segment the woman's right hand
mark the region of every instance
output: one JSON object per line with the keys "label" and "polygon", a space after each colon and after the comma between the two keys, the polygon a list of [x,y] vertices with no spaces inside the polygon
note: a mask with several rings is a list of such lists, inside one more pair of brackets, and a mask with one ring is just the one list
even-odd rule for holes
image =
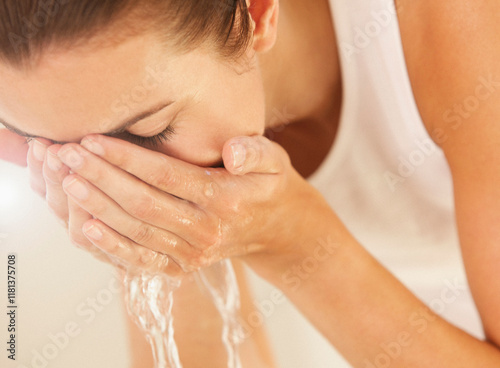
{"label": "woman's right hand", "polygon": [[[70,212],[73,214],[72,219],[80,218],[83,223],[92,217],[88,214],[84,214],[79,207],[73,206],[62,189],[62,181],[69,173],[69,169],[57,157],[58,146],[52,145],[51,141],[44,139],[33,140],[27,144],[26,138],[18,135],[6,129],[0,129],[0,159],[21,166],[28,167],[31,187],[35,192],[47,200],[49,206],[63,225],[67,228],[70,222]],[[81,241],[86,243],[90,246],[85,236],[81,236]],[[77,222],[73,219],[72,223]],[[52,169],[51,166],[57,169]]]}

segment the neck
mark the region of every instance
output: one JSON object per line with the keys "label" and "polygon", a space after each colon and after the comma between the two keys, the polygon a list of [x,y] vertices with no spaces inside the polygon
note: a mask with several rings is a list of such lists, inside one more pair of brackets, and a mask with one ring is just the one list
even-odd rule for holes
{"label": "neck", "polygon": [[332,98],[339,98],[341,85],[340,70],[336,40],[328,0],[310,2],[301,0],[282,1],[280,12],[280,19],[277,43],[270,52],[258,56],[264,82],[264,86],[266,94],[266,120],[268,128],[292,122],[313,119],[321,119],[331,110]]}

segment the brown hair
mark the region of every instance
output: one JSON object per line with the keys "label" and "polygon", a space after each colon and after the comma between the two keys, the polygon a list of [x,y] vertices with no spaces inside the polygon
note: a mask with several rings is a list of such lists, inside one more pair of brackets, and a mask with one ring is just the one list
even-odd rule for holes
{"label": "brown hair", "polygon": [[0,5],[0,59],[16,67],[28,67],[35,64],[45,51],[50,47],[69,49],[99,40],[98,44],[116,43],[128,36],[148,30],[156,31],[165,43],[174,44],[188,50],[210,40],[223,57],[237,57],[247,48],[251,35],[251,24],[247,6],[245,0],[1,0]]}

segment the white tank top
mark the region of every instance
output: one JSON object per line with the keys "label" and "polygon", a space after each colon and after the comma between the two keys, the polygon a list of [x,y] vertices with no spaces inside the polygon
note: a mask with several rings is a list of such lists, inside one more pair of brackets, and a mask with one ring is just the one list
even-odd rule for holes
{"label": "white tank top", "polygon": [[[339,46],[344,91],[340,127],[332,150],[310,181],[323,195],[359,242],[425,303],[446,319],[478,337],[483,337],[480,321],[467,285],[461,258],[455,222],[451,175],[443,153],[431,140],[419,115],[411,87],[404,58],[395,6],[393,0],[330,0]],[[317,332],[289,305],[284,305],[268,320],[271,339],[275,345],[280,368],[313,368],[349,367]]]}

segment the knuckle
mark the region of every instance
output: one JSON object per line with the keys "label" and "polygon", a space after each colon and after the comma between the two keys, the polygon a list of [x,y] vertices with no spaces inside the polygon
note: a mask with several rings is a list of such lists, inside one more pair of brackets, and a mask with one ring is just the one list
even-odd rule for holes
{"label": "knuckle", "polygon": [[[129,154],[127,149],[125,149],[125,154],[113,154],[112,156],[114,165],[122,168],[126,171],[130,170],[132,166],[132,162],[130,158],[130,154]],[[108,144],[101,136],[97,136],[92,138],[94,140],[99,144],[103,146],[104,146]],[[119,145],[123,143],[123,141],[119,141]],[[122,148],[119,149],[123,149],[123,146]]]}
{"label": "knuckle", "polygon": [[170,276],[170,277],[177,278],[182,276],[186,274],[185,273],[180,266],[177,265],[171,258],[167,256],[162,256],[155,268],[161,272],[166,274]]}
{"label": "knuckle", "polygon": [[193,257],[190,261],[188,265],[185,269],[188,272],[194,272],[198,271],[204,267],[207,266],[206,258],[204,256],[200,254],[199,256]]}
{"label": "knuckle", "polygon": [[262,165],[266,164],[269,159],[269,156],[265,154],[265,150],[261,142],[257,142],[257,144],[254,144],[247,148],[247,153],[249,168],[254,169],[258,168],[262,170],[267,168]]}
{"label": "knuckle", "polygon": [[187,216],[184,213],[183,216],[176,219],[189,233],[189,237],[193,243],[192,244],[197,248],[204,249],[214,243],[214,239],[218,237],[219,229],[217,225],[211,221],[209,216]]}
{"label": "knuckle", "polygon": [[49,169],[47,169],[44,165],[43,173],[43,177],[47,184],[58,185],[62,185],[63,177],[62,177],[56,173]]}
{"label": "knuckle", "polygon": [[[89,212],[95,217],[99,218],[103,218],[107,212],[109,210],[105,202],[99,201],[97,204],[92,202],[88,204],[89,206]],[[86,201],[81,201],[84,202]]]}
{"label": "knuckle", "polygon": [[218,229],[217,231],[204,231],[199,233],[198,236],[199,241],[198,242],[198,248],[202,249],[203,251],[207,251],[212,248],[220,244],[220,237]]}
{"label": "knuckle", "polygon": [[147,244],[151,243],[153,239],[155,234],[155,230],[151,227],[145,224],[141,224],[133,230],[131,236],[133,241],[139,244]]}
{"label": "knuckle", "polygon": [[45,182],[47,186],[57,187],[61,187],[62,185],[62,180],[59,178],[55,177],[51,175],[45,175],[44,173],[44,176]]}
{"label": "knuckle", "polygon": [[269,143],[270,141],[266,139],[263,137],[259,136],[254,138],[252,143],[249,146],[250,149],[253,149],[254,153],[260,157],[264,152],[268,151]]}
{"label": "knuckle", "polygon": [[138,260],[138,264],[140,264],[141,268],[148,269],[150,269],[154,267],[158,264],[158,253],[150,251],[150,250],[143,248],[140,252],[139,258]]}
{"label": "knuckle", "polygon": [[210,248],[215,246],[219,244],[220,242],[220,236],[218,232],[212,232],[210,233],[205,233],[204,236],[204,240],[205,248]]}
{"label": "knuckle", "polygon": [[205,264],[204,260],[205,258],[203,252],[198,251],[193,254],[193,252],[188,252],[191,254],[186,254],[181,256],[177,255],[173,260],[178,267],[182,269],[183,272],[188,273],[195,272],[201,269]]}
{"label": "knuckle", "polygon": [[174,278],[179,277],[185,274],[179,265],[177,265],[173,259],[167,255],[155,252],[148,252],[141,257],[141,268],[149,272],[165,274],[169,276]]}
{"label": "knuckle", "polygon": [[92,168],[89,165],[90,171],[89,169],[87,173],[89,181],[95,183],[100,183],[109,180],[109,173],[104,172],[102,168],[98,167]]}
{"label": "knuckle", "polygon": [[260,145],[253,144],[253,145],[247,147],[246,150],[247,159],[250,164],[254,165],[258,164],[261,155],[259,153],[260,149]]}
{"label": "knuckle", "polygon": [[114,256],[119,259],[124,263],[131,265],[136,265],[140,264],[142,257],[141,253],[131,244],[129,244],[130,246],[117,252]]}
{"label": "knuckle", "polygon": [[154,218],[157,215],[158,211],[156,200],[153,196],[144,194],[139,196],[133,200],[130,205],[130,209],[129,210],[131,215],[137,218],[147,220]]}
{"label": "knuckle", "polygon": [[146,182],[157,188],[171,188],[177,186],[179,183],[179,178],[177,174],[175,174],[173,170],[169,170],[168,167],[164,167],[160,172],[151,173],[146,179]]}
{"label": "knuckle", "polygon": [[261,169],[282,172],[289,164],[291,167],[291,161],[289,156],[285,149],[282,146],[263,137],[258,137],[253,144],[249,145],[247,150],[247,154],[249,158],[249,162],[257,167],[263,168]]}

